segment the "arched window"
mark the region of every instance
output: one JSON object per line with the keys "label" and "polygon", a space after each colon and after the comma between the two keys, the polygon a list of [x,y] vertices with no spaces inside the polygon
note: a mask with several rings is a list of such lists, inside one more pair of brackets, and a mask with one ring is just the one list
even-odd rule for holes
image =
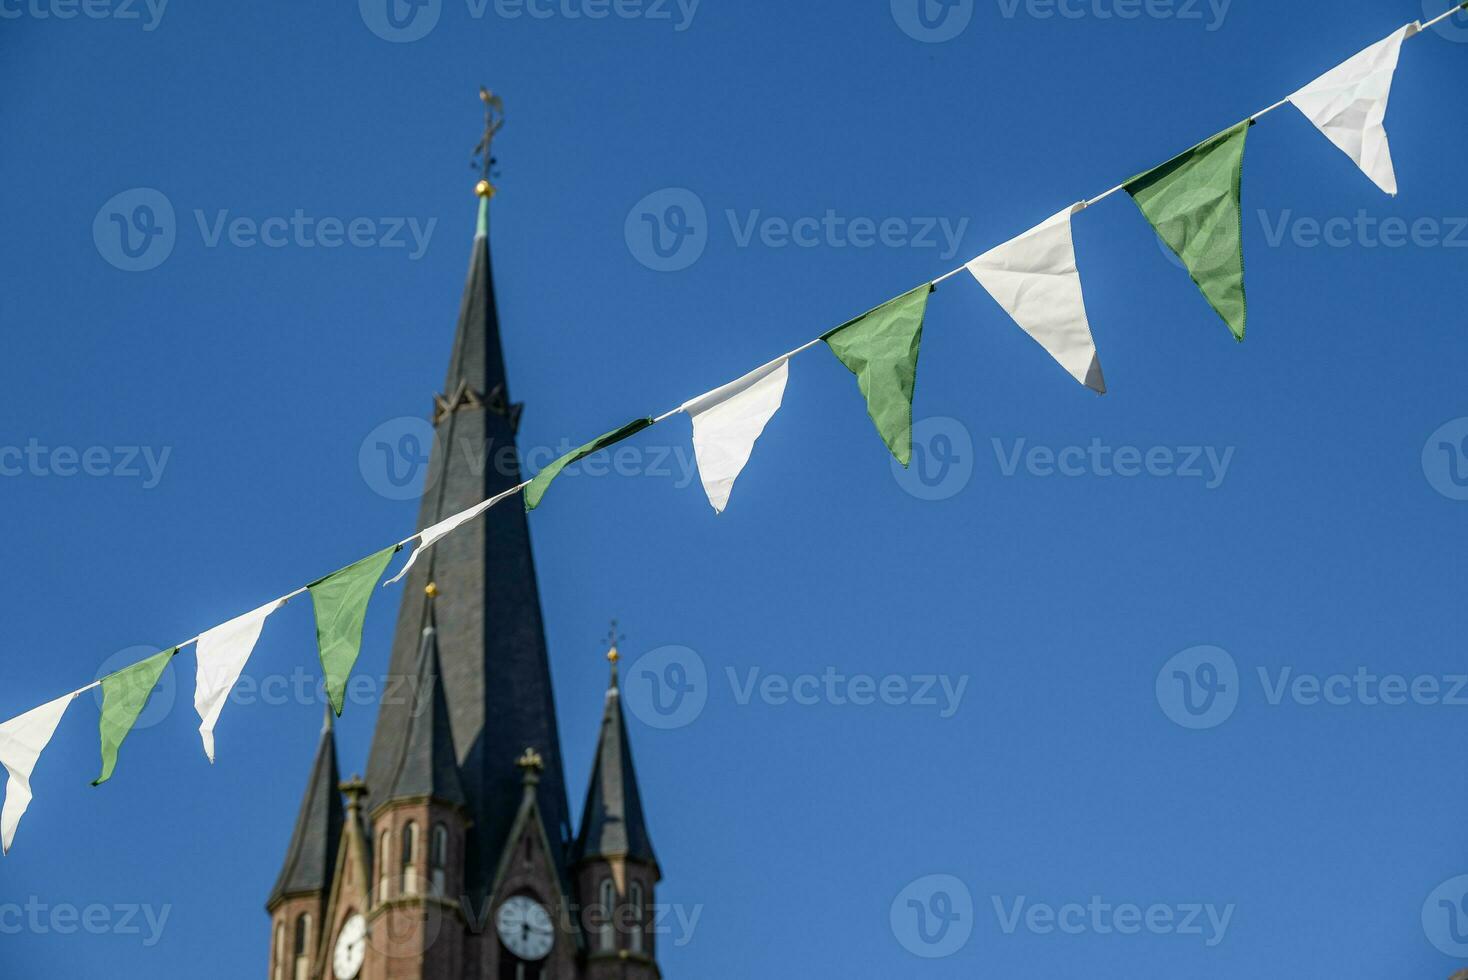
{"label": "arched window", "polygon": [[600,950],[606,952],[615,951],[615,937],[614,919],[616,908],[616,890],[610,877],[602,879],[599,891],[599,910],[600,919],[598,926]]}
{"label": "arched window", "polygon": [[380,834],[378,852],[379,888],[378,901],[385,902],[389,897],[389,885],[391,872],[390,857],[390,832],[384,829]]}
{"label": "arched window", "polygon": [[434,825],[430,845],[430,878],[432,893],[435,897],[443,897],[446,890],[446,876],[448,861],[448,832],[443,823]]}
{"label": "arched window", "polygon": [[644,893],[642,883],[634,881],[629,888],[630,924],[629,947],[631,952],[641,954],[644,950],[644,930],[645,916]]}
{"label": "arched window", "polygon": [[286,939],[286,928],[283,921],[276,925],[273,958],[272,980],[287,980],[285,973],[285,965],[287,960]]}
{"label": "arched window", "polygon": [[401,870],[401,893],[410,896],[418,894],[418,878],[414,866],[417,859],[418,843],[418,825],[410,820],[403,828],[402,837]]}
{"label": "arched window", "polygon": [[294,943],[294,980],[307,980],[310,972],[310,957],[312,920],[309,913],[303,913],[296,920]]}

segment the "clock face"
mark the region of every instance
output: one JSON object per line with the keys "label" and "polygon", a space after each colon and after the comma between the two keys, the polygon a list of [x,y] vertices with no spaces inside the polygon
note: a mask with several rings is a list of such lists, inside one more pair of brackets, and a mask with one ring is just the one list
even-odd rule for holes
{"label": "clock face", "polygon": [[554,940],[554,932],[550,916],[544,907],[527,896],[513,896],[499,908],[496,918],[496,924],[499,937],[506,948],[518,958],[528,961],[539,961],[548,955]]}
{"label": "clock face", "polygon": [[362,968],[367,945],[367,926],[364,918],[359,914],[355,914],[344,923],[337,942],[333,957],[333,971],[337,980],[356,980]]}

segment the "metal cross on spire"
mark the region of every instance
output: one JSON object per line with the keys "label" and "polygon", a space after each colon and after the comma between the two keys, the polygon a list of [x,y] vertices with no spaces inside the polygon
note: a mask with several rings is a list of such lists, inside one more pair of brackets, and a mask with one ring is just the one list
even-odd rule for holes
{"label": "metal cross on spire", "polygon": [[474,150],[471,166],[480,170],[481,176],[479,192],[486,197],[494,191],[490,179],[495,161],[492,152],[492,143],[495,136],[503,126],[505,121],[504,106],[501,98],[481,85],[480,98],[485,106],[485,126],[483,136]]}
{"label": "metal cross on spire", "polygon": [[618,658],[618,647],[620,643],[626,640],[626,635],[618,632],[618,621],[614,617],[610,622],[610,627],[607,636],[603,638],[609,647],[607,656],[609,660],[615,663]]}

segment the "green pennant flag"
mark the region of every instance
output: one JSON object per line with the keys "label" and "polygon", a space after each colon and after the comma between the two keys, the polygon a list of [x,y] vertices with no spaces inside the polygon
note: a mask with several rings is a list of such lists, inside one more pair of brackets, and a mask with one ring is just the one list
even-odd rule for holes
{"label": "green pennant flag", "polygon": [[925,310],[933,285],[927,283],[823,335],[822,339],[847,368],[855,374],[871,418],[889,449],[905,468],[911,460],[911,409]]}
{"label": "green pennant flag", "polygon": [[1237,340],[1244,339],[1246,316],[1242,245],[1241,178],[1246,139],[1251,122],[1246,121],[1195,146],[1166,163],[1129,181],[1124,187],[1162,239],[1182,261],[1212,307],[1222,317]]}
{"label": "green pennant flag", "polygon": [[115,769],[119,749],[137,721],[165,668],[178,649],[174,647],[101,679],[103,701],[100,725],[102,772],[92,785],[99,786],[110,779]]}
{"label": "green pennant flag", "polygon": [[367,608],[377,583],[399,546],[394,545],[308,585],[316,618],[319,654],[325,675],[329,700],[337,716],[343,712],[346,685],[359,654]]}
{"label": "green pennant flag", "polygon": [[595,452],[624,440],[653,424],[654,420],[649,417],[635,420],[592,441],[562,456],[539,471],[525,489],[524,504],[527,513],[538,507],[547,489],[564,468]]}

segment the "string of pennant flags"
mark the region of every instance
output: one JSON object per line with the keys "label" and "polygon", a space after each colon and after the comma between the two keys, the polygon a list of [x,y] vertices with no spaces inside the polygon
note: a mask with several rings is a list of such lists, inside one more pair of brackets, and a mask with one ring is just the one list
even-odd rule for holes
{"label": "string of pennant flags", "polygon": [[191,644],[197,660],[195,702],[203,748],[211,763],[216,759],[214,731],[228,696],[243,672],[269,616],[300,595],[310,594],[315,617],[318,649],[332,711],[343,713],[346,685],[360,653],[366,611],[395,553],[417,542],[405,565],[384,586],[399,581],[427,548],[511,495],[522,493],[526,512],[537,509],[554,480],[567,466],[681,413],[689,415],[700,481],[716,514],[726,509],[735,482],[783,400],[792,358],[823,343],[853,374],[878,433],[892,455],[906,467],[911,459],[912,401],[927,302],[938,284],[967,270],[1007,313],[1077,381],[1101,395],[1107,388],[1088,320],[1071,231],[1072,216],[1123,190],[1182,263],[1204,297],[1237,340],[1243,341],[1247,316],[1242,249],[1241,174],[1248,131],[1262,116],[1291,103],[1383,191],[1395,196],[1397,184],[1384,122],[1402,42],[1468,8],[1465,0],[1426,24],[1411,22],[1277,103],[1095,198],[1077,203],[960,267],[897,297],[736,379],[658,416],[639,418],[598,437],[545,466],[533,478],[226,623],[0,724],[0,762],[9,773],[3,807],[0,811],[0,850],[7,854],[31,800],[34,769],[71,703],[82,694],[101,688],[99,787],[114,775],[120,750],[170,660]]}

